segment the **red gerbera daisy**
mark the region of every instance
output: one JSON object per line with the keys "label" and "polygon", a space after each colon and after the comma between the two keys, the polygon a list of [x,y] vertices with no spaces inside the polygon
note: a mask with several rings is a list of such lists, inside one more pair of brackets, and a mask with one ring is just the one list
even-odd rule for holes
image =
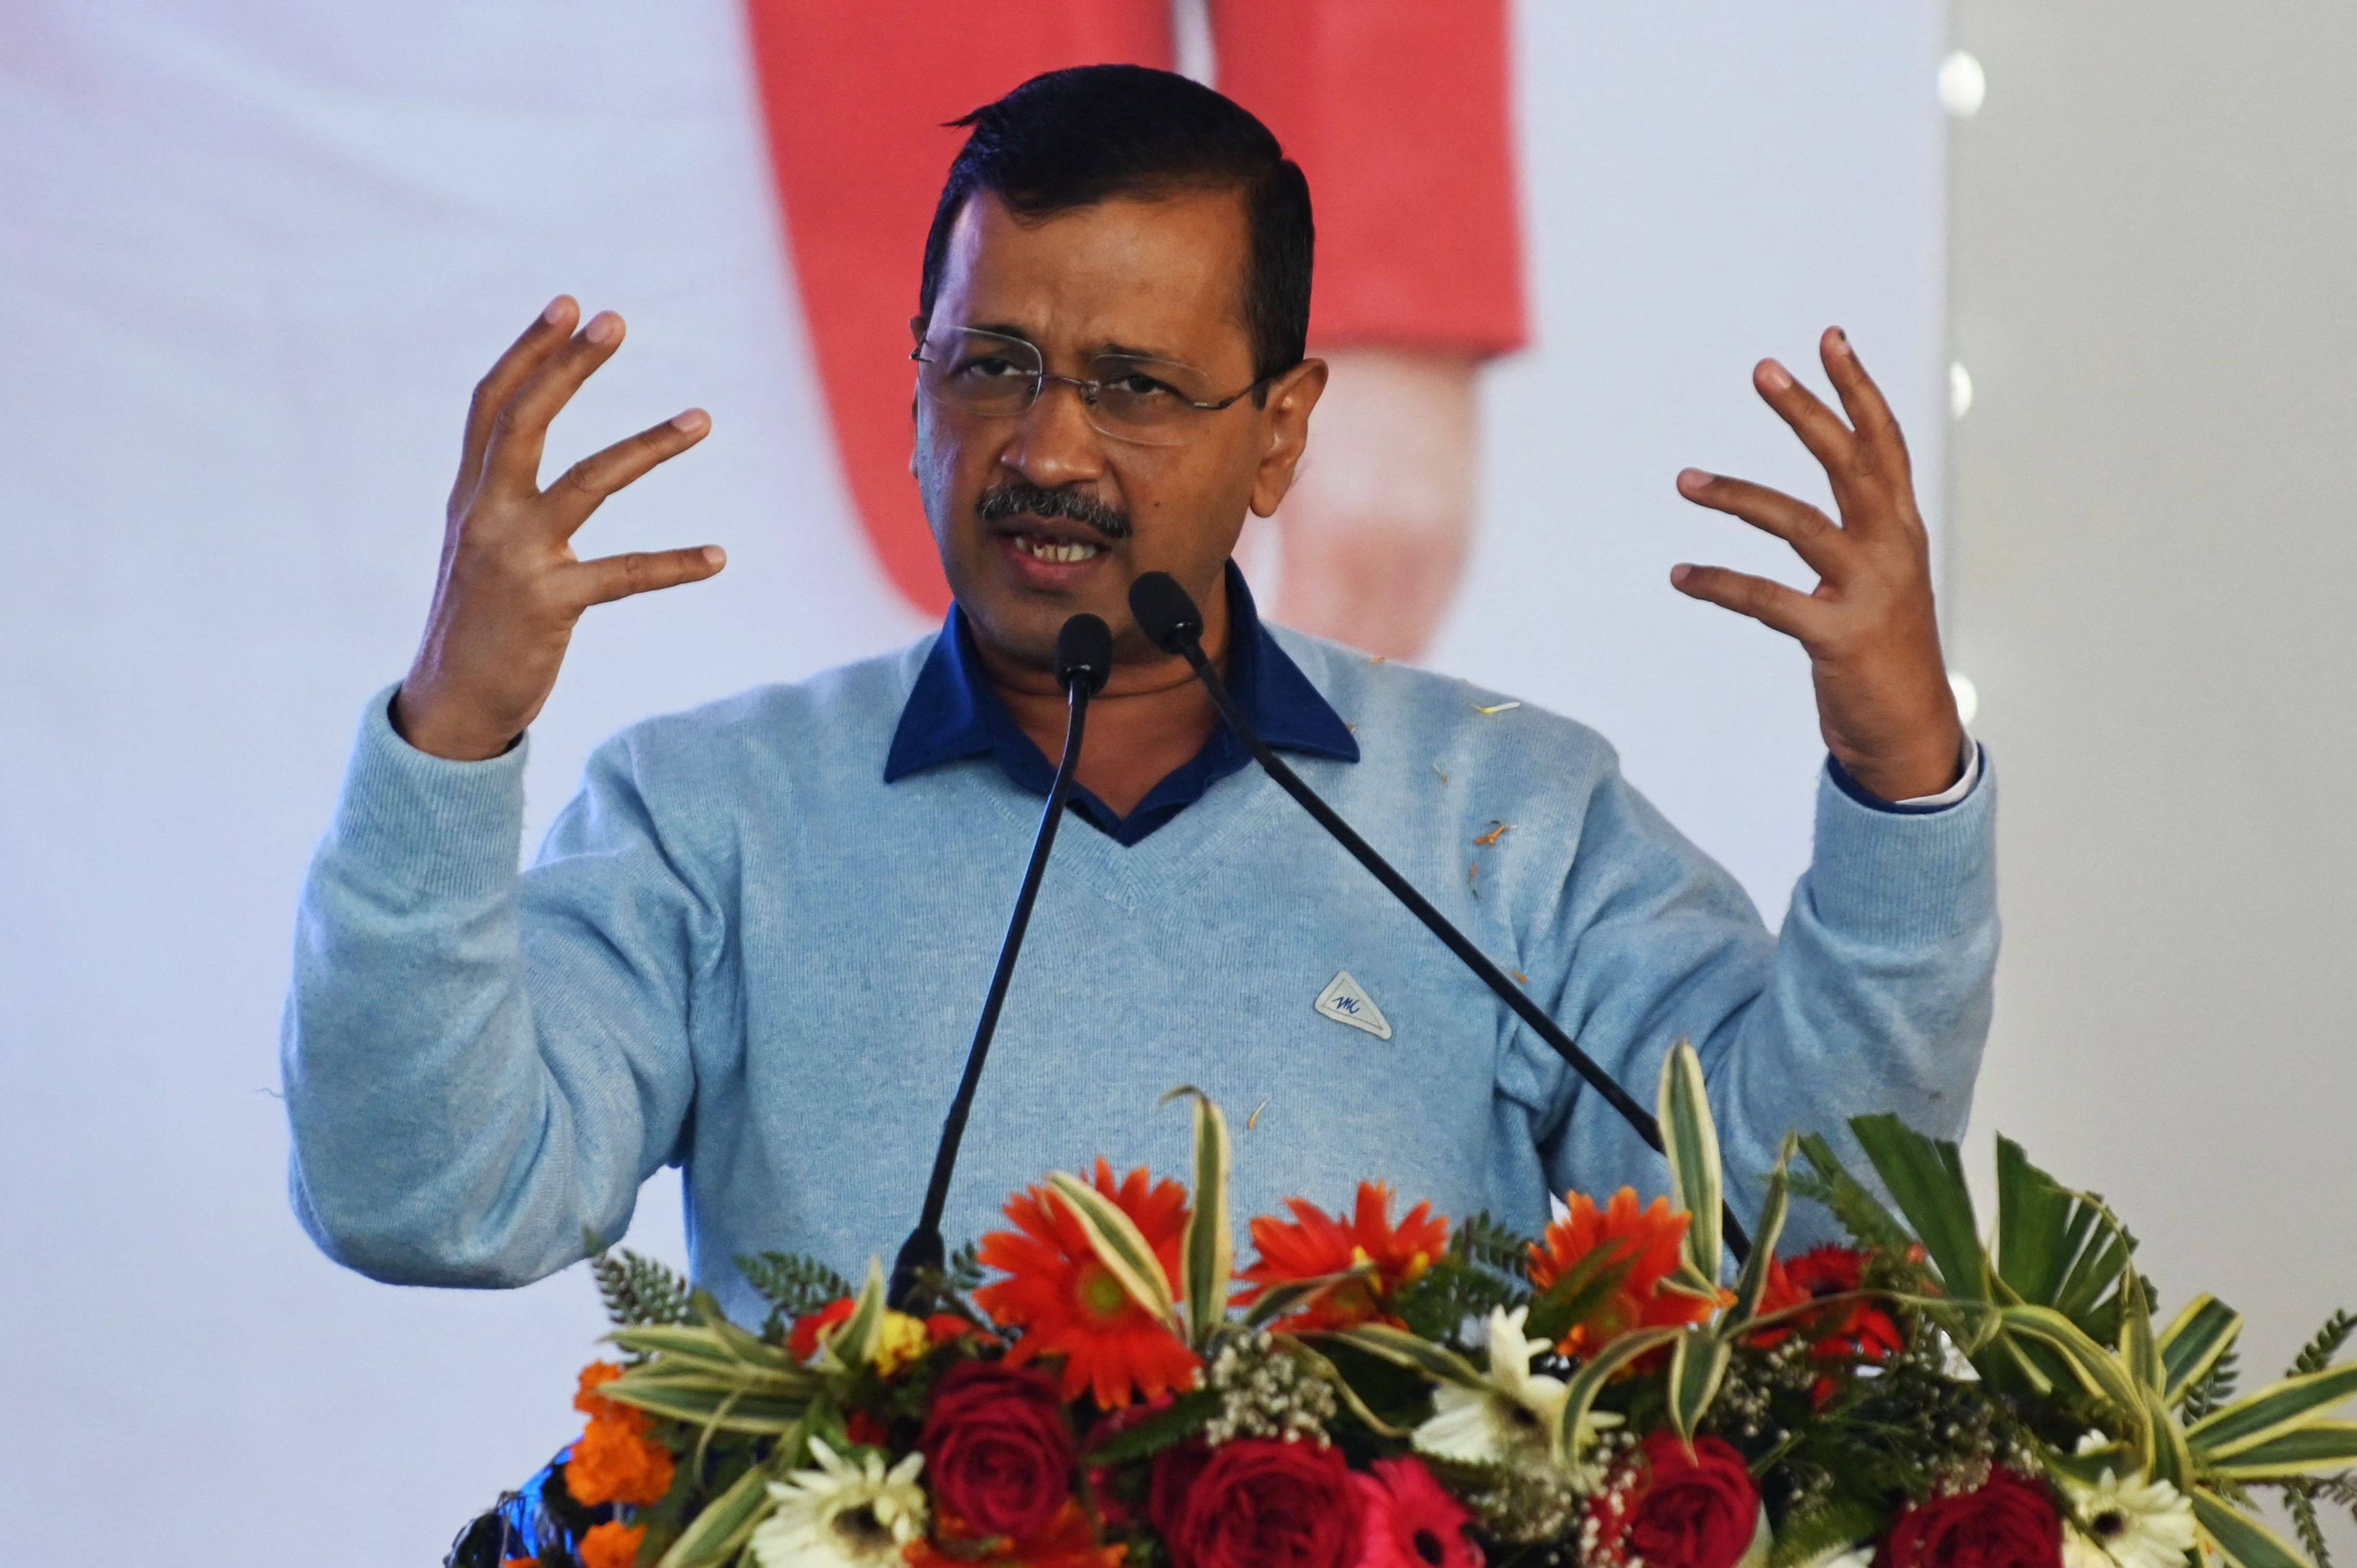
{"label": "red gerbera daisy", "polygon": [[1568,1194],[1568,1216],[1551,1224],[1529,1255],[1533,1286],[1542,1292],[1600,1251],[1613,1262],[1630,1265],[1614,1288],[1565,1333],[1557,1347],[1566,1356],[1586,1357],[1622,1334],[1637,1328],[1700,1323],[1715,1310],[1710,1301],[1662,1288],[1663,1281],[1677,1269],[1682,1243],[1692,1216],[1670,1208],[1667,1198],[1658,1197],[1641,1211],[1632,1187],[1622,1187],[1601,1210],[1585,1194]]}
{"label": "red gerbera daisy", "polygon": [[1361,1510],[1361,1551],[1354,1568],[1483,1568],[1485,1554],[1467,1533],[1473,1521],[1468,1510],[1439,1485],[1424,1464],[1414,1456],[1376,1460],[1370,1471],[1353,1471],[1351,1479]]}
{"label": "red gerbera daisy", "polygon": [[[1021,1331],[1006,1359],[1017,1364],[1043,1358],[1061,1358],[1060,1392],[1067,1401],[1089,1392],[1101,1409],[1110,1410],[1193,1384],[1200,1363],[1168,1325],[1138,1306],[1095,1255],[1083,1228],[1066,1202],[1045,1187],[1032,1187],[1011,1198],[1004,1210],[1018,1230],[989,1233],[979,1245],[980,1262],[1009,1276],[976,1290],[974,1300],[997,1323]],[[1172,1282],[1178,1278],[1180,1248],[1189,1216],[1186,1189],[1174,1180],[1153,1183],[1146,1168],[1135,1169],[1116,1184],[1108,1163],[1099,1159],[1092,1183],[1135,1223]]]}
{"label": "red gerbera daisy", "polygon": [[1386,1184],[1368,1182],[1359,1186],[1354,1214],[1348,1224],[1298,1197],[1286,1200],[1293,1222],[1261,1216],[1251,1222],[1250,1232],[1261,1257],[1241,1275],[1253,1286],[1236,1297],[1238,1305],[1250,1305],[1271,1286],[1337,1273],[1372,1262],[1372,1275],[1327,1293],[1308,1307],[1284,1320],[1292,1328],[1340,1327],[1373,1320],[1395,1322],[1384,1310],[1392,1295],[1421,1276],[1446,1249],[1449,1236],[1447,1219],[1431,1214],[1429,1203],[1420,1203],[1394,1227],[1389,1214],[1393,1194]]}
{"label": "red gerbera daisy", "polygon": [[[1870,1301],[1854,1301],[1785,1321],[1754,1335],[1754,1343],[1770,1348],[1799,1333],[1809,1337],[1813,1355],[1820,1359],[1884,1361],[1904,1350],[1904,1337],[1892,1316]],[[1862,1287],[1866,1252],[1828,1244],[1785,1262],[1773,1262],[1760,1309],[1761,1316],[1805,1305],[1809,1301],[1854,1293]],[[1822,1396],[1831,1391],[1821,1383],[1818,1392]]]}

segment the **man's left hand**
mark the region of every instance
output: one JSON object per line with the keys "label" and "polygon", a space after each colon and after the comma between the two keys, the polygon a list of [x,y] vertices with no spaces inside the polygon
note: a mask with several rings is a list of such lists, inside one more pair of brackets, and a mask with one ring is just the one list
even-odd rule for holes
{"label": "man's left hand", "polygon": [[1848,417],[1847,424],[1772,359],[1755,367],[1754,385],[1824,467],[1839,511],[1838,524],[1811,504],[1760,485],[1687,468],[1677,478],[1680,492],[1697,504],[1734,515],[1789,543],[1819,580],[1811,593],[1727,568],[1680,564],[1670,575],[1678,591],[1745,615],[1798,639],[1810,655],[1822,734],[1834,757],[1860,786],[1880,799],[1895,801],[1943,792],[1961,777],[1964,737],[1945,671],[1935,616],[1927,532],[1913,496],[1908,454],[1897,422],[1839,328],[1821,338],[1821,359]]}

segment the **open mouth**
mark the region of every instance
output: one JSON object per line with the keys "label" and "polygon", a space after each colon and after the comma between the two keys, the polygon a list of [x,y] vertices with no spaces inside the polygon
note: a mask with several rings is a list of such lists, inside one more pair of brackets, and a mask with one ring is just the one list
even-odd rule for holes
{"label": "open mouth", "polygon": [[992,532],[1017,556],[1049,566],[1071,566],[1086,564],[1108,553],[1111,543],[1093,531],[1065,521],[1019,515],[995,525]]}

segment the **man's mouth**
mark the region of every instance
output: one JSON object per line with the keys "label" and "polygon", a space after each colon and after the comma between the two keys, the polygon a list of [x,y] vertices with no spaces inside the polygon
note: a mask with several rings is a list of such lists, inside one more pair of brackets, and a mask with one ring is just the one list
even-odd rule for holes
{"label": "man's mouth", "polygon": [[1042,534],[1017,532],[1006,534],[1018,550],[1035,559],[1052,564],[1075,564],[1090,560],[1103,553],[1103,546],[1082,540],[1053,537]]}

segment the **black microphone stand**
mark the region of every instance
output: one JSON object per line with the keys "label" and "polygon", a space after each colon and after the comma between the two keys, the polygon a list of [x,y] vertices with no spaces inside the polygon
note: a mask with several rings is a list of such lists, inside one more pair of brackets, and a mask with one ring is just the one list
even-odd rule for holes
{"label": "black microphone stand", "polygon": [[[1163,574],[1147,574],[1132,585],[1132,609],[1151,639],[1188,660],[1223,721],[1251,752],[1257,763],[1587,1082],[1601,1095],[1656,1153],[1666,1153],[1658,1121],[1590,1057],[1555,1021],[1336,812],[1265,744],[1240,710],[1201,647],[1200,613],[1181,586]],[[1722,1236],[1739,1264],[1749,1259],[1749,1238],[1728,1204],[1722,1203]],[[1146,586],[1157,576],[1169,586]]]}
{"label": "black microphone stand", "polygon": [[972,1105],[1049,855],[1074,785],[1089,702],[1110,673],[1110,633],[1102,618],[1082,614],[1067,622],[1059,638],[1056,664],[1068,696],[1068,724],[1064,745],[957,1091],[945,1119],[919,1221],[899,1251],[888,1289],[887,1304],[897,1310],[907,1304],[921,1271],[940,1271],[945,1262],[945,1244],[940,1230],[948,1187]]}

